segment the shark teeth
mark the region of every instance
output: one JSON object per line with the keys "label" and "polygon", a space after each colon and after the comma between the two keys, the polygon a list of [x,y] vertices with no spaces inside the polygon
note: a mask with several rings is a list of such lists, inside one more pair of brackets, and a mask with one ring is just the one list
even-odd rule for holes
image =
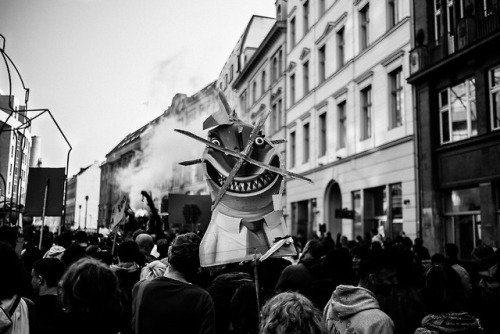
{"label": "shark teeth", "polygon": [[[260,191],[266,187],[271,183],[272,183],[277,176],[277,174],[270,172],[266,172],[261,174],[258,178],[250,181],[238,182],[240,181],[233,180],[227,189],[232,192],[239,193],[248,193]],[[222,187],[227,178],[219,173],[218,175],[217,182],[218,186]]]}

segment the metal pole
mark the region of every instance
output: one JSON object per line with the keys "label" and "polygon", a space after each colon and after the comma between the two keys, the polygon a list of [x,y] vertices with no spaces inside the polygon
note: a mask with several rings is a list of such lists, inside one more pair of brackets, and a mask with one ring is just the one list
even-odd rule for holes
{"label": "metal pole", "polygon": [[46,211],[47,199],[48,190],[50,179],[47,179],[46,184],[44,196],[43,210],[42,213],[42,220],[40,233],[39,248],[41,251],[42,244],[43,234],[45,215]]}
{"label": "metal pole", "polygon": [[78,226],[78,230],[80,230],[81,226],[81,203],[79,206],[79,217]]}
{"label": "metal pole", "polygon": [[84,225],[84,230],[86,231],[87,220],[87,216],[88,202],[89,196],[87,196],[89,195],[85,196],[86,203],[85,210]]}

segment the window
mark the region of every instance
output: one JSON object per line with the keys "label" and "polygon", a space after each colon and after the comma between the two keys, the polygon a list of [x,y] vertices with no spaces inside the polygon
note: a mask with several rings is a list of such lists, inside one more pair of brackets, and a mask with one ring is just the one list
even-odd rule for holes
{"label": "window", "polygon": [[277,111],[278,109],[277,126],[278,124],[277,129],[278,131],[281,127],[282,125],[283,111],[283,107],[282,100],[281,97],[278,101],[278,106]]}
{"label": "window", "polygon": [[304,96],[308,94],[309,90],[309,61],[306,61],[303,65],[303,80]]}
{"label": "window", "polygon": [[303,32],[305,36],[309,29],[309,1],[305,1],[303,5],[303,20],[304,28]]}
{"label": "window", "polygon": [[355,236],[363,236],[363,228],[361,206],[361,191],[357,190],[359,191],[354,191],[351,193],[352,201],[352,208],[354,212],[353,234]]}
{"label": "window", "polygon": [[278,116],[277,105],[276,103],[272,105],[271,123],[271,128],[273,131],[277,131],[277,118]]}
{"label": "window", "polygon": [[481,243],[481,238],[480,192],[478,187],[472,188],[456,189],[445,192],[444,194],[445,214],[445,237],[446,243],[454,243],[459,247],[460,251],[461,257],[465,258],[469,257],[473,249]]}
{"label": "window", "polygon": [[344,101],[337,105],[338,128],[337,130],[338,134],[337,143],[337,149],[345,148],[346,144],[346,102]]}
{"label": "window", "polygon": [[224,89],[226,89],[228,85],[228,76],[229,75],[225,74],[225,82]]}
{"label": "window", "polygon": [[337,67],[340,68],[344,65],[345,61],[344,50],[345,43],[344,34],[345,29],[343,26],[341,29],[337,31],[336,35],[337,39]]}
{"label": "window", "polygon": [[439,45],[439,41],[441,34],[441,0],[434,0],[434,37],[437,45],[438,43]]}
{"label": "window", "polygon": [[319,74],[319,83],[321,83],[325,81],[326,75],[326,54],[325,49],[326,51],[326,45],[323,45],[318,51]]}
{"label": "window", "polygon": [[453,87],[442,90],[439,94],[440,123],[441,131],[441,143],[448,143],[462,140],[478,135],[477,126],[477,120],[475,96],[475,81],[473,77]]}
{"label": "window", "polygon": [[326,116],[326,112],[325,112],[319,116],[319,152],[318,152],[320,157],[326,155],[327,149],[327,131]]}
{"label": "window", "polygon": [[325,12],[325,7],[326,9],[325,2],[327,0],[319,0],[318,3],[318,9],[319,17],[321,17]]}
{"label": "window", "polygon": [[290,77],[290,99],[292,104],[294,104],[296,99],[295,75],[296,74],[292,74]]}
{"label": "window", "polygon": [[291,168],[295,167],[295,159],[296,141],[296,134],[295,132],[291,132],[290,135],[290,166]]}
{"label": "window", "polygon": [[272,81],[275,82],[277,80],[278,76],[278,61],[277,57],[274,57],[272,60],[272,71],[271,69],[272,77]]}
{"label": "window", "polygon": [[252,101],[255,103],[257,99],[257,83],[254,81],[252,85]]}
{"label": "window", "polygon": [[279,76],[281,76],[283,72],[283,52],[284,51],[280,50],[278,56],[278,70]]}
{"label": "window", "polygon": [[496,130],[500,129],[500,66],[490,71],[490,103],[491,119],[492,129]]}
{"label": "window", "polygon": [[303,126],[303,163],[305,163],[309,161],[310,151],[310,124],[308,123]]}
{"label": "window", "polygon": [[295,17],[290,20],[290,43],[292,48],[295,46],[296,42],[296,28]]}
{"label": "window", "polygon": [[240,96],[240,105],[242,112],[246,112],[247,108],[246,103],[247,96],[247,92],[245,90]]}
{"label": "window", "polygon": [[262,72],[261,81],[261,94],[262,96],[265,92],[266,88],[266,72],[264,71]]}
{"label": "window", "polygon": [[387,5],[387,9],[388,29],[389,29],[395,26],[398,22],[398,0],[388,0]]}
{"label": "window", "polygon": [[371,86],[369,86],[361,91],[361,104],[362,108],[361,121],[361,138],[362,140],[370,138],[372,134],[372,105]]}
{"label": "window", "polygon": [[404,102],[403,81],[402,68],[398,68],[398,69],[389,74],[390,88],[391,93],[390,98],[390,115],[389,126],[391,129],[402,125],[402,117]]}
{"label": "window", "polygon": [[454,47],[454,40],[455,18],[455,10],[453,4],[453,0],[447,0],[447,4],[446,8],[447,10],[446,15],[447,27],[446,25],[448,36],[448,49],[449,53],[455,52]]}
{"label": "window", "polygon": [[366,49],[369,44],[369,4],[367,4],[359,11],[360,29],[360,49],[361,51],[365,49]]}
{"label": "window", "polygon": [[234,67],[232,64],[230,67],[230,81],[231,83],[234,77]]}

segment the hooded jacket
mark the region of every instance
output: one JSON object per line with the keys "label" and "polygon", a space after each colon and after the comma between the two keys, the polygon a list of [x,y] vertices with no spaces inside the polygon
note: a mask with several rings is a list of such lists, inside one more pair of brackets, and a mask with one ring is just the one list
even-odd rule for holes
{"label": "hooded jacket", "polygon": [[431,314],[423,318],[422,323],[422,327],[417,328],[414,334],[429,334],[450,333],[473,334],[478,334],[483,332],[479,320],[470,314],[464,312],[462,313],[453,313],[435,314]]}
{"label": "hooded jacket", "polygon": [[390,334],[394,333],[394,323],[387,314],[380,310],[380,306],[373,293],[365,288],[345,285],[339,285],[335,290],[325,308],[323,315],[329,332],[333,334],[355,333],[359,334],[366,333],[379,333]]}

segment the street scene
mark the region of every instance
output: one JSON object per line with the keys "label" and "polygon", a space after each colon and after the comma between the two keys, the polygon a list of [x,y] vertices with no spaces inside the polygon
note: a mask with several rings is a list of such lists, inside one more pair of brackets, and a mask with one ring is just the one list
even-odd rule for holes
{"label": "street scene", "polygon": [[223,334],[320,333],[500,333],[500,61],[500,0],[221,0],[201,2],[90,0],[8,0],[0,4],[0,259],[6,270],[0,277],[0,333],[219,333]]}

